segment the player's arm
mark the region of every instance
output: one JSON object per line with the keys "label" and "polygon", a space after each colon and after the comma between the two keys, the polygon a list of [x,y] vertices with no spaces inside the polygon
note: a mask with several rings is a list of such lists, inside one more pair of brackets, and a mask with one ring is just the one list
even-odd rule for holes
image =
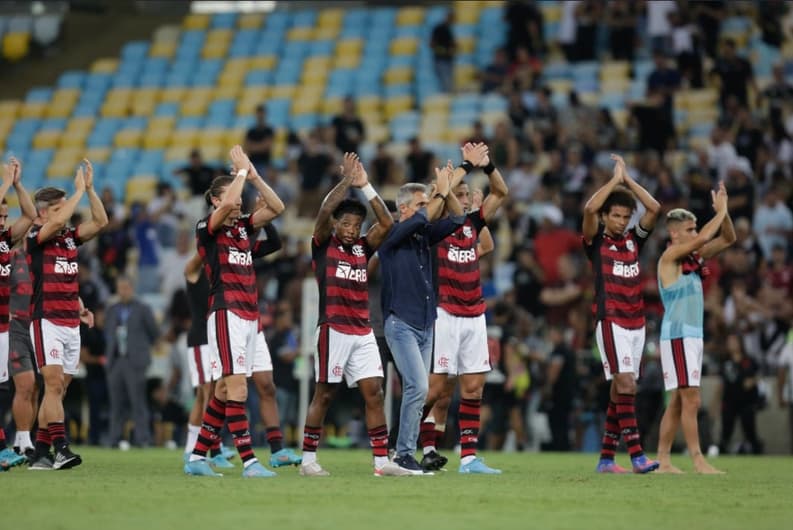
{"label": "player's arm", "polygon": [[235,210],[237,204],[241,197],[243,189],[249,170],[250,162],[247,156],[239,145],[235,145],[230,152],[230,157],[235,168],[244,168],[237,170],[234,180],[228,186],[224,198],[210,216],[208,223],[208,229],[210,234],[214,234],[226,221],[231,212]]}
{"label": "player's arm", "polygon": [[282,248],[282,242],[278,231],[273,224],[269,223],[263,226],[266,237],[264,240],[258,240],[255,242],[252,254],[254,259],[264,257],[276,252]]}
{"label": "player's arm", "polygon": [[599,223],[598,215],[600,210],[608,197],[618,184],[622,183],[622,174],[615,165],[614,173],[611,179],[594,193],[584,206],[584,211],[582,227],[583,236],[586,243],[590,244],[598,231]]}
{"label": "player's arm", "polygon": [[451,188],[450,184],[452,176],[445,167],[443,171],[436,169],[436,177],[435,188],[426,207],[426,211],[427,219],[431,222],[440,218],[445,207],[449,193],[451,192]]}
{"label": "player's arm", "polygon": [[[454,188],[450,187],[450,191],[445,202],[445,209],[449,215],[459,216],[464,214],[464,209],[454,193]],[[450,182],[455,171],[450,160],[449,160],[443,169],[435,168],[436,180],[440,171],[446,172],[449,177]]]}
{"label": "player's arm", "polygon": [[485,155],[483,163],[484,163],[483,170],[488,176],[490,190],[481,207],[482,211],[482,216],[485,222],[490,222],[494,217],[498,209],[503,203],[507,196],[508,192],[508,188],[504,179],[500,172],[491,162],[488,155]]}
{"label": "player's arm", "polygon": [[75,210],[85,191],[85,180],[82,166],[78,167],[74,181],[75,186],[75,190],[74,194],[61,204],[54,208],[50,208],[48,218],[36,235],[37,242],[41,243],[50,239],[63,229],[71,218]]}
{"label": "player's arm", "polygon": [[714,205],[716,209],[716,215],[707,223],[703,227],[695,238],[689,242],[671,245],[665,250],[660,259],[662,267],[666,263],[676,263],[692,252],[702,249],[716,234],[724,220],[727,214],[727,197],[726,190],[723,183],[720,184],[718,192],[711,192]]}
{"label": "player's arm", "polygon": [[479,233],[479,239],[477,245],[477,255],[481,258],[492,252],[494,249],[494,241],[491,233],[489,227],[485,226]]}
{"label": "player's arm", "polygon": [[464,145],[461,149],[463,159],[463,163],[455,169],[450,180],[450,189],[454,189],[464,178],[468,174],[476,167],[483,167],[487,164],[486,160],[489,152],[487,145],[483,143],[473,144],[469,142]]}
{"label": "player's arm", "polygon": [[392,228],[394,224],[393,218],[382,199],[368,180],[368,175],[359,159],[353,168],[353,185],[359,188],[365,196],[374,212],[377,222],[369,228],[366,235],[366,239],[369,246],[372,250],[376,250],[381,244]]}
{"label": "player's arm", "polygon": [[77,231],[79,238],[82,242],[88,241],[97,235],[100,231],[106,227],[109,221],[104,205],[95,190],[93,183],[93,169],[92,165],[88,159],[83,159],[86,170],[84,176],[86,193],[88,197],[91,215],[91,219],[80,224]]}
{"label": "player's arm", "polygon": [[629,174],[625,163],[621,156],[617,155],[611,155],[613,159],[617,162],[615,170],[621,172],[624,184],[631,190],[645,208],[645,212],[639,222],[640,227],[649,232],[654,228],[659,214],[661,210],[661,205],[650,193],[633,179]]}
{"label": "player's arm", "polygon": [[22,166],[18,159],[11,157],[10,164],[13,174],[13,185],[16,191],[21,211],[21,217],[12,225],[10,230],[13,244],[20,241],[28,231],[37,215],[36,208],[29,194],[22,184],[21,180]]}
{"label": "player's arm", "polygon": [[353,170],[355,164],[358,160],[357,154],[353,153],[344,153],[343,162],[340,168],[342,178],[338,184],[327,194],[322,203],[315,222],[314,232],[313,236],[317,244],[321,244],[328,240],[333,230],[333,213],[346,196],[353,182],[354,177]]}
{"label": "player's arm", "polygon": [[0,184],[0,201],[2,201],[13,184],[14,180],[14,172],[15,170],[11,163],[7,164],[3,164],[2,173],[2,181]]}
{"label": "player's arm", "polygon": [[251,222],[255,228],[260,228],[283,213],[285,206],[283,202],[275,192],[264,180],[258,173],[254,165],[250,164],[249,168],[248,179],[258,191],[262,201],[257,201],[257,207],[252,216]]}
{"label": "player's arm", "polygon": [[200,254],[196,253],[189,259],[185,267],[184,274],[186,281],[190,283],[196,283],[199,279],[202,270],[203,260]]}
{"label": "player's arm", "polygon": [[737,238],[734,226],[728,211],[727,212],[721,225],[721,230],[719,236],[705,244],[700,251],[700,255],[705,259],[708,259],[720,253],[736,242]]}

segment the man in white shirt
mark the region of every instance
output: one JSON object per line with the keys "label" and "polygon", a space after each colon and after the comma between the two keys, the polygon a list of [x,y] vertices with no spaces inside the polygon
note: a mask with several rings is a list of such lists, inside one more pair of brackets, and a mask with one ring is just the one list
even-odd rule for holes
{"label": "man in white shirt", "polygon": [[772,187],[767,190],[762,203],[759,204],[754,214],[753,227],[766,260],[770,260],[774,246],[781,246],[786,248],[790,237],[793,233],[793,213],[781,199],[776,188]]}

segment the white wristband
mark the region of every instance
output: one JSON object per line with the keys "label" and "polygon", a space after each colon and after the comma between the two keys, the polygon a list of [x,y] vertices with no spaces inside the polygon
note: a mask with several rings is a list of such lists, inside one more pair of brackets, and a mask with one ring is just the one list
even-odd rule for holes
{"label": "white wristband", "polygon": [[237,176],[241,176],[240,175],[244,178],[248,176],[249,170],[246,168],[244,168],[237,171]]}
{"label": "white wristband", "polygon": [[367,200],[368,201],[370,201],[378,196],[377,193],[373,187],[370,183],[368,183],[363,187],[361,189]]}

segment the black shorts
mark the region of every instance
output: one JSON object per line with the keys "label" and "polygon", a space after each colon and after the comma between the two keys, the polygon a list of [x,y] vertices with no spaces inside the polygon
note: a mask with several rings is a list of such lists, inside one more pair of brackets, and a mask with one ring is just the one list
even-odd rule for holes
{"label": "black shorts", "polygon": [[29,324],[21,320],[13,319],[10,322],[9,335],[9,365],[8,363],[9,374],[12,378],[19,374],[31,371],[35,371],[35,361],[33,345],[30,337]]}

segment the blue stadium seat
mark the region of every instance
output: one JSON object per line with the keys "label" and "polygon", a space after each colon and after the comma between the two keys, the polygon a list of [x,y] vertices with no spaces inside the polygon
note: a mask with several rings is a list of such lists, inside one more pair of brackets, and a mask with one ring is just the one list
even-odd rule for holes
{"label": "blue stadium seat", "polygon": [[601,94],[599,100],[599,106],[604,107],[610,110],[620,110],[625,108],[625,101],[626,99],[624,94],[619,92],[613,92],[609,93]]}
{"label": "blue stadium seat", "polygon": [[21,118],[16,120],[11,131],[11,135],[18,134],[29,134],[32,138],[32,135],[39,130],[41,124],[41,120],[37,118]]}
{"label": "blue stadium seat", "polygon": [[269,29],[270,28],[276,28],[285,29],[290,26],[291,18],[291,13],[285,10],[276,10],[268,15],[265,21],[265,27]]}
{"label": "blue stadium seat", "polygon": [[175,128],[178,130],[193,129],[201,129],[203,126],[205,120],[204,116],[183,116],[178,118],[176,124]]}
{"label": "blue stadium seat", "polygon": [[36,87],[29,90],[26,96],[25,101],[29,103],[46,103],[50,101],[53,92],[52,88],[46,87]]}
{"label": "blue stadium seat", "polygon": [[453,27],[453,31],[455,38],[460,38],[475,37],[477,33],[477,26],[472,24],[455,24]]}
{"label": "blue stadium seat", "polygon": [[319,118],[317,114],[302,114],[295,116],[291,117],[289,124],[291,129],[296,130],[301,130],[312,129],[316,127],[319,123]]}
{"label": "blue stadium seat", "polygon": [[157,105],[153,116],[159,117],[174,116],[178,116],[180,113],[180,104],[177,102],[162,102]]}
{"label": "blue stadium seat", "polygon": [[237,21],[237,13],[216,13],[212,18],[209,26],[213,29],[231,29],[235,28]]}
{"label": "blue stadium seat", "polygon": [[39,130],[59,130],[63,131],[66,127],[68,121],[64,118],[49,118],[41,121],[40,125]]}
{"label": "blue stadium seat", "polygon": [[120,129],[127,129],[144,130],[148,125],[148,118],[144,116],[133,116],[125,119],[121,122]]}
{"label": "blue stadium seat", "polygon": [[153,73],[143,74],[138,80],[138,86],[143,88],[162,87],[165,83],[166,74],[164,73]]}
{"label": "blue stadium seat", "polygon": [[161,57],[152,57],[147,59],[143,65],[141,72],[142,75],[150,74],[155,73],[164,73],[168,71],[169,67],[169,63],[168,59]]}
{"label": "blue stadium seat", "polygon": [[309,54],[312,56],[330,56],[334,54],[336,44],[334,40],[324,40],[320,41],[316,41],[312,43],[309,50]]}
{"label": "blue stadium seat", "polygon": [[508,102],[506,98],[497,94],[488,94],[481,99],[481,104],[482,112],[506,112],[508,108]]}
{"label": "blue stadium seat", "polygon": [[86,79],[86,74],[81,71],[70,70],[65,72],[58,78],[57,85],[58,88],[82,88]]}
{"label": "blue stadium seat", "polygon": [[148,54],[150,45],[148,41],[131,41],[126,44],[123,47],[120,54],[122,62],[129,59],[136,60],[142,60],[146,58]]}
{"label": "blue stadium seat", "polygon": [[364,26],[347,26],[343,26],[339,35],[339,39],[364,39],[367,33],[367,28]]}
{"label": "blue stadium seat", "polygon": [[369,23],[370,17],[370,11],[364,8],[355,8],[346,11],[343,22],[343,29],[352,28],[363,28]]}
{"label": "blue stadium seat", "polygon": [[570,64],[563,62],[552,62],[544,65],[543,67],[542,74],[543,78],[547,80],[558,79],[572,79],[572,72]]}
{"label": "blue stadium seat", "polygon": [[78,105],[73,109],[72,114],[73,117],[92,117],[97,115],[101,103],[91,104],[93,103],[78,103]]}
{"label": "blue stadium seat", "polygon": [[139,74],[125,73],[118,73],[113,76],[113,78],[111,86],[114,88],[130,88],[135,87],[138,83]]}
{"label": "blue stadium seat", "polygon": [[317,17],[317,11],[313,9],[303,9],[295,12],[292,21],[292,27],[313,27],[316,25]]}

